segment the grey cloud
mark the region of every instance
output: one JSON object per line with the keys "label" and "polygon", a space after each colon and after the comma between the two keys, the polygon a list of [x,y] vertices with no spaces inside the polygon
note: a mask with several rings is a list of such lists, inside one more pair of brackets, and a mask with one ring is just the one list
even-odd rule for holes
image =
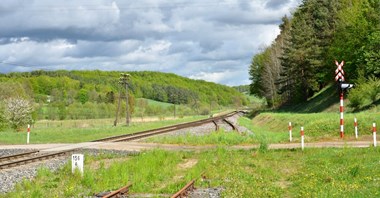
{"label": "grey cloud", "polygon": [[[181,3],[169,1],[125,1],[117,0],[113,2],[106,0],[91,1],[79,0],[74,1],[26,0],[17,1],[1,1],[0,10],[0,61],[5,61],[24,64],[25,68],[0,63],[0,72],[25,71],[36,69],[54,70],[59,69],[73,69],[130,70],[149,70],[170,72],[185,76],[232,85],[247,83],[248,79],[248,66],[253,55],[261,44],[269,45],[275,37],[281,18],[285,14],[289,15],[289,6],[296,5],[296,0],[277,1],[273,0],[237,1],[220,1],[206,2],[199,0]],[[42,65],[37,68],[33,65]]]}
{"label": "grey cloud", "polygon": [[276,10],[282,8],[286,5],[290,3],[290,0],[269,0],[266,4],[266,8]]}

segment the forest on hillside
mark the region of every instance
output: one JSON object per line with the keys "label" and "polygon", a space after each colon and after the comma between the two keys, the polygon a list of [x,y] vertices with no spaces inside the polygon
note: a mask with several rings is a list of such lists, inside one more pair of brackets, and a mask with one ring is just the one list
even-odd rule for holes
{"label": "forest on hillside", "polygon": [[303,0],[301,4],[293,13],[291,17],[286,16],[282,17],[282,23],[279,27],[281,32],[271,45],[262,49],[260,53],[253,56],[249,72],[251,81],[250,88],[250,93],[266,98],[269,107],[275,108],[285,104],[295,104],[306,101],[317,92],[334,82],[335,60],[339,62],[344,61],[345,81],[355,84],[355,88],[348,94],[352,107],[357,108],[379,101],[380,84],[380,0]]}
{"label": "forest on hillside", "polygon": [[[125,98],[125,87],[120,85],[119,80],[121,72],[111,71],[65,71],[37,71],[18,73],[0,74],[0,90],[1,94],[0,115],[0,128],[4,128],[7,124],[6,117],[12,117],[7,110],[10,105],[19,106],[32,107],[30,120],[49,119],[77,119],[110,118],[115,116],[118,101],[120,97],[124,102]],[[174,105],[177,105],[177,112],[178,116],[201,114],[208,114],[213,109],[228,107],[242,106],[247,104],[247,98],[235,89],[230,87],[200,80],[194,80],[168,73],[142,71],[140,72],[127,72],[130,76],[127,82],[128,84],[129,106],[130,113],[136,116],[142,116],[146,115],[151,116],[172,114]],[[150,105],[151,101],[156,101],[171,105]],[[122,102],[122,109],[125,109],[126,103]],[[121,111],[121,117],[126,112]]]}

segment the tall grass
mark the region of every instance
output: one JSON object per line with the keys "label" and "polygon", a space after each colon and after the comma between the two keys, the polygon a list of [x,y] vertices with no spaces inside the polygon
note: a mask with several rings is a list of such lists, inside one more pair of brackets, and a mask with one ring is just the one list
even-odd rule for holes
{"label": "tall grass", "polygon": [[175,192],[177,189],[166,188],[166,184],[171,182],[172,178],[181,171],[177,169],[177,164],[187,157],[188,153],[181,152],[177,153],[166,152],[161,150],[154,150],[134,157],[120,158],[120,156],[112,156],[117,157],[118,161],[109,162],[109,156],[101,156],[95,157],[86,155],[85,158],[84,172],[83,177],[79,172],[71,173],[71,165],[70,163],[65,166],[57,173],[53,173],[44,169],[39,170],[37,178],[32,181],[26,180],[17,186],[15,191],[3,197],[34,197],[38,195],[37,197],[84,197],[91,196],[97,193],[105,192],[115,190],[129,183],[134,183],[130,190],[135,193],[144,193],[149,192],[154,193],[158,193],[162,192],[167,193]]}

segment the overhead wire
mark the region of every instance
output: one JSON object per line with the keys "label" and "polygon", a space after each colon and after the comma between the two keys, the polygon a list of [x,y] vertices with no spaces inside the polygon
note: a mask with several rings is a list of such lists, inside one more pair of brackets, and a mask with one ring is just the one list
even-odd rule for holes
{"label": "overhead wire", "polygon": [[18,62],[18,63],[13,62],[1,61],[0,60],[0,65],[8,65],[20,67],[24,68],[37,69],[43,70],[47,70],[52,69],[50,68],[58,65],[44,66],[32,64],[27,63],[29,64],[27,64]]}
{"label": "overhead wire", "polygon": [[232,5],[244,3],[249,3],[253,1],[241,1],[237,2],[233,1],[224,2],[216,1],[214,2],[191,3],[185,2],[187,3],[172,3],[152,4],[154,3],[149,4],[135,5],[131,6],[124,4],[120,4],[116,3],[116,8],[113,4],[103,5],[87,4],[69,5],[51,5],[37,6],[35,5],[30,7],[24,6],[17,7],[25,11],[66,11],[70,10],[87,11],[114,11],[115,9],[122,10],[135,10],[148,9],[171,8],[185,8],[208,7],[212,7],[220,5],[220,6],[225,5]]}

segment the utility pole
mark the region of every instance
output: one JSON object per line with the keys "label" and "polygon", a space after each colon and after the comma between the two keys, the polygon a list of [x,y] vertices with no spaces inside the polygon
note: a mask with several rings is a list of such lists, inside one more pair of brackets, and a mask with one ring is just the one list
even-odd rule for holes
{"label": "utility pole", "polygon": [[121,96],[122,98],[121,93],[120,87],[119,89],[119,95],[118,104],[116,112],[116,117],[114,122],[114,126],[116,126],[118,121],[118,116],[120,109]]}
{"label": "utility pole", "polygon": [[125,86],[126,92],[126,124],[128,127],[130,123],[129,108],[129,103],[128,98],[129,100],[128,86],[128,82],[130,75],[126,73],[121,73],[121,77],[119,79],[119,84],[122,84],[120,85]]}

